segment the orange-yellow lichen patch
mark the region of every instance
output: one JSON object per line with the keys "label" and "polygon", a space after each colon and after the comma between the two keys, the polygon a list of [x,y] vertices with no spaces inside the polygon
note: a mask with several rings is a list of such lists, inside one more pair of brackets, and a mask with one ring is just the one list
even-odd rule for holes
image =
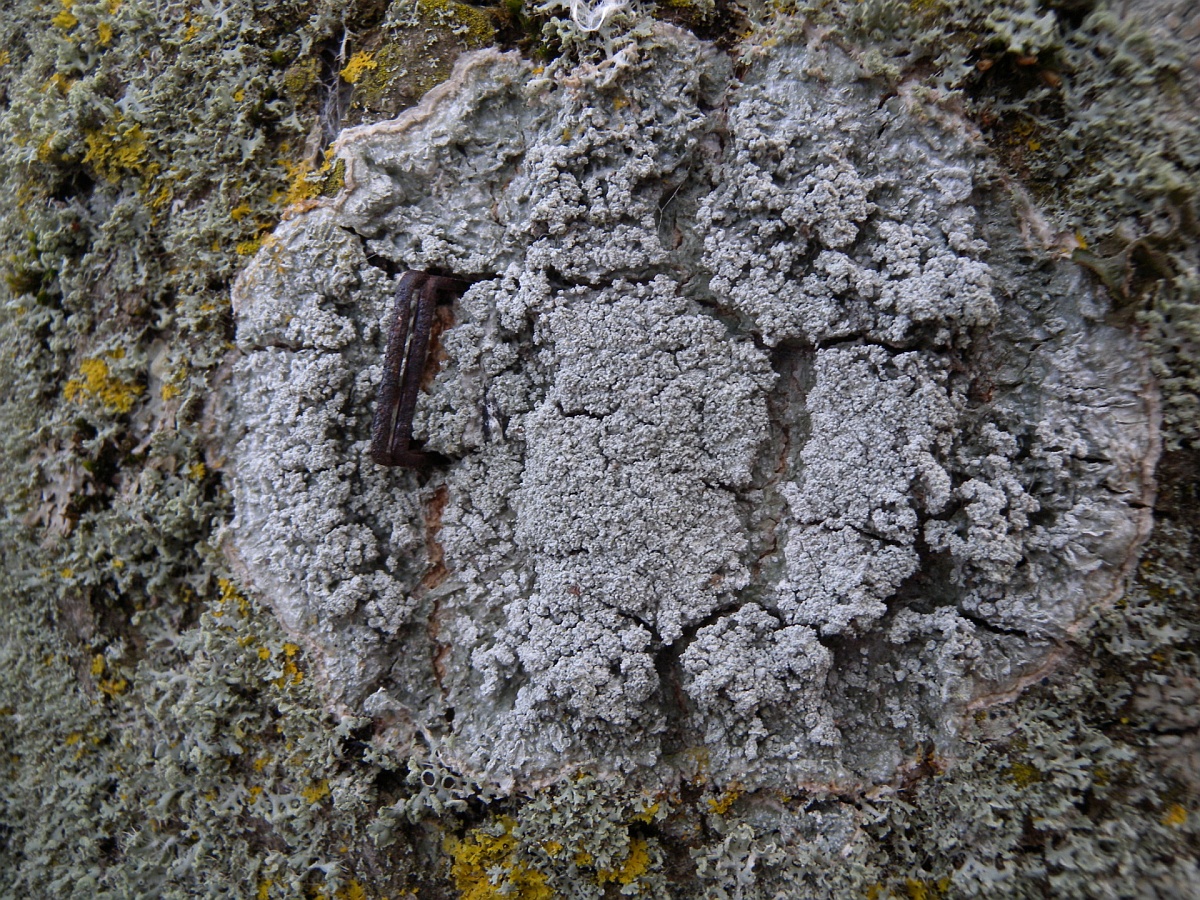
{"label": "orange-yellow lichen patch", "polygon": [[341,78],[351,84],[355,84],[369,71],[378,67],[378,63],[374,58],[374,54],[366,51],[361,51],[352,55],[347,64],[340,72]]}
{"label": "orange-yellow lichen patch", "polygon": [[485,828],[475,829],[461,841],[454,838],[448,838],[444,847],[452,859],[451,874],[462,900],[499,900],[503,898],[520,898],[524,900],[550,900],[554,895],[541,872],[517,858],[518,843],[513,833],[516,823],[511,817],[503,817],[498,821],[503,830],[498,836]]}
{"label": "orange-yellow lichen patch", "polygon": [[327,780],[323,779],[301,790],[301,795],[311,804],[315,804],[319,802],[330,795],[330,791]]}
{"label": "orange-yellow lichen patch", "polygon": [[108,697],[113,698],[125,692],[128,687],[128,682],[124,677],[118,676],[114,678],[101,680],[98,684],[98,689]]}
{"label": "orange-yellow lichen patch", "polygon": [[1169,827],[1179,828],[1186,824],[1188,817],[1188,811],[1181,805],[1176,803],[1167,808],[1162,818],[1162,823]]}
{"label": "orange-yellow lichen patch", "polygon": [[62,9],[56,15],[52,17],[51,22],[56,26],[65,30],[69,30],[77,26],[79,19],[70,11],[74,4],[74,0],[61,0]]}
{"label": "orange-yellow lichen patch", "polygon": [[281,675],[272,682],[277,688],[282,689],[289,684],[300,684],[303,680],[303,674],[294,662],[289,661],[284,664]]}
{"label": "orange-yellow lichen patch", "polygon": [[[220,578],[217,583],[221,592],[217,602],[223,606],[231,601],[236,604],[239,614],[244,617],[249,613],[250,607],[249,601],[239,592],[233,582],[228,579]],[[220,615],[224,610],[216,610],[213,615]]]}
{"label": "orange-yellow lichen patch", "polygon": [[69,380],[64,388],[64,397],[69,401],[81,402],[88,398],[98,400],[106,409],[123,414],[129,412],[137,398],[144,390],[143,386],[114,377],[109,366],[103,359],[91,358],[83,360],[80,365],[80,377]]}
{"label": "orange-yellow lichen patch", "polygon": [[905,892],[911,900],[934,900],[945,896],[950,884],[950,879],[942,878],[935,882],[912,878],[907,878],[905,884]]}
{"label": "orange-yellow lichen patch", "polygon": [[661,804],[658,801],[648,805],[640,811],[632,815],[632,820],[648,824],[654,820],[660,809]]}
{"label": "orange-yellow lichen patch", "polygon": [[85,133],[84,139],[87,149],[82,161],[91,165],[98,175],[110,182],[117,182],[126,174],[151,176],[158,172],[157,164],[147,162],[149,151],[149,136],[139,124],[128,125],[121,114],[117,114],[100,129]]}
{"label": "orange-yellow lichen patch", "polygon": [[1022,762],[1014,762],[1006,771],[1007,778],[1020,788],[1025,788],[1042,780],[1042,772],[1036,767],[1030,764]]}
{"label": "orange-yellow lichen patch", "polygon": [[740,787],[734,786],[727,790],[718,799],[709,799],[708,804],[711,811],[718,815],[724,815],[742,795],[742,791]]}
{"label": "orange-yellow lichen patch", "polygon": [[628,856],[620,869],[614,870],[600,869],[597,874],[597,880],[602,885],[609,882],[616,882],[623,885],[631,885],[649,869],[651,861],[647,841],[641,838],[635,838],[630,843]]}

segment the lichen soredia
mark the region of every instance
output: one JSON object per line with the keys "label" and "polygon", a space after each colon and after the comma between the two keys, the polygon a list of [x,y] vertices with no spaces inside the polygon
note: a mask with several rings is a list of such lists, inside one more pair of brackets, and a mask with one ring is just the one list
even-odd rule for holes
{"label": "lichen soredia", "polygon": [[[236,511],[229,545],[246,579],[318,656],[332,706],[375,718],[380,739],[403,743],[422,733],[461,771],[508,786],[580,765],[665,780],[702,757],[712,778],[750,785],[863,784],[891,776],[914,745],[951,746],[964,710],[1009,694],[1053,664],[1065,640],[1120,591],[1147,527],[1155,437],[1154,395],[1135,340],[1106,323],[1107,301],[1069,264],[1029,241],[1032,214],[992,177],[969,125],[917,95],[886,94],[834,46],[775,46],[735,82],[729,58],[693,37],[660,25],[635,63],[537,78],[521,58],[487,50],[463,59],[451,80],[398,119],[344,132],[335,149],[346,165],[344,192],[283,224],[235,287],[239,356],[229,390],[236,427],[231,453]],[[471,277],[435,344],[414,418],[414,438],[446,462],[422,472],[380,467],[367,454],[389,308],[405,269]]]}

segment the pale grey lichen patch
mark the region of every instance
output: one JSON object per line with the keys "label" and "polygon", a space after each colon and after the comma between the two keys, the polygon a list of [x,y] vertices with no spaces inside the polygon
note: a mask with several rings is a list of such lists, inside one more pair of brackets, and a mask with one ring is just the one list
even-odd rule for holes
{"label": "pale grey lichen patch", "polygon": [[[942,345],[973,326],[989,324],[997,314],[988,265],[979,258],[987,246],[976,237],[975,212],[968,202],[973,189],[974,144],[966,128],[916,128],[906,108],[917,101],[902,95],[884,101],[847,59],[829,55],[817,62],[800,54],[780,54],[758,67],[729,113],[730,143],[713,176],[715,186],[696,213],[704,238],[703,265],[713,273],[713,288],[745,315],[770,345],[791,338],[812,343],[856,335],[897,345],[920,340],[926,346]],[[825,85],[819,90],[795,90],[796,80]]]}
{"label": "pale grey lichen patch", "polygon": [[789,623],[811,625],[827,636],[867,629],[887,612],[886,600],[919,568],[916,540],[922,517],[942,512],[949,498],[951,478],[936,458],[945,456],[956,417],[937,363],[915,352],[893,354],[877,346],[855,344],[816,351],[814,386],[808,395],[812,432],[801,453],[799,478],[780,487],[790,510],[790,533],[785,547],[786,575],[778,588],[778,606]]}
{"label": "pale grey lichen patch", "polygon": [[[235,292],[240,355],[230,389],[239,428],[231,453],[237,514],[229,543],[251,582],[322,659],[330,703],[371,717],[397,743],[422,730],[458,769],[506,788],[583,764],[663,780],[701,747],[713,779],[753,784],[857,783],[891,777],[909,747],[933,740],[947,753],[967,707],[1007,694],[1049,666],[1072,631],[1119,591],[1147,527],[1155,408],[1134,341],[1103,322],[1107,307],[1066,265],[1027,245],[1005,189],[987,186],[972,129],[906,91],[887,99],[833,47],[778,46],[739,84],[726,57],[689,35],[660,26],[635,59],[538,78],[520,58],[488,51],[471,57],[416,111],[342,136],[347,191],[284,225],[243,275]],[[414,435],[446,462],[423,473],[379,468],[365,454],[396,271],[451,271],[474,282],[454,304],[417,407]]]}
{"label": "pale grey lichen patch", "polygon": [[840,737],[825,699],[826,676],[833,663],[833,654],[820,643],[815,629],[801,625],[788,625],[752,601],[698,631],[681,656],[685,689],[699,710],[705,745],[752,762],[761,754],[778,757],[825,756],[828,748],[840,745]]}

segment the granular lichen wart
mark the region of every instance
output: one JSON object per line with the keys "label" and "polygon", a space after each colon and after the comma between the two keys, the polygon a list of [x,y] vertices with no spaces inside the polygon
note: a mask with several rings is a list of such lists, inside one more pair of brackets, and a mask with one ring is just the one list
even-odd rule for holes
{"label": "granular lichen wart", "polygon": [[[677,30],[659,25],[637,59],[536,77],[520,58],[487,50],[464,59],[450,81],[401,118],[344,132],[335,149],[345,166],[345,190],[281,226],[234,289],[239,355],[228,393],[234,405],[232,555],[290,631],[315,650],[326,695],[338,709],[372,716],[383,738],[403,745],[422,731],[459,771],[509,787],[585,763],[661,783],[702,747],[715,783],[857,786],[892,776],[908,747],[929,744],[948,756],[964,710],[1008,695],[1052,665],[1069,635],[1118,594],[1148,526],[1156,410],[1150,379],[1134,340],[1104,322],[1108,306],[1074,268],[1021,236],[1038,233],[1027,206],[980,177],[983,153],[970,125],[909,91],[889,96],[832,46],[776,45],[737,84],[724,54]],[[393,278],[389,268],[470,275],[415,408],[413,435],[447,462],[423,473],[382,469],[367,454]]]}

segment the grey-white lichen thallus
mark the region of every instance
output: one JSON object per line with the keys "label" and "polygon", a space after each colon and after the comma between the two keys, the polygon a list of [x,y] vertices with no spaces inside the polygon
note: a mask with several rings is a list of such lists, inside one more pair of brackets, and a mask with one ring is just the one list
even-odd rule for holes
{"label": "grey-white lichen thallus", "polygon": [[[284,224],[239,280],[234,297],[238,326],[232,553],[287,627],[319,654],[331,705],[373,718],[390,741],[432,734],[461,771],[508,785],[580,763],[668,780],[689,749],[704,747],[712,778],[751,784],[860,784],[890,776],[908,745],[951,742],[964,709],[1015,690],[1055,660],[1064,639],[1120,592],[1145,533],[1156,443],[1154,390],[1135,340],[1105,323],[1106,301],[1072,266],[1027,243],[1010,194],[978,176],[987,163],[967,123],[913,95],[887,96],[834,47],[776,46],[734,82],[730,59],[694,37],[660,26],[637,60],[618,73],[581,68],[537,81],[521,58],[488,50],[462,60],[452,79],[399,119],[345,132],[336,147],[347,168],[344,194]],[[377,467],[366,452],[394,281],[378,258],[397,268],[471,275],[416,406],[413,435],[447,462],[422,473]]]}

